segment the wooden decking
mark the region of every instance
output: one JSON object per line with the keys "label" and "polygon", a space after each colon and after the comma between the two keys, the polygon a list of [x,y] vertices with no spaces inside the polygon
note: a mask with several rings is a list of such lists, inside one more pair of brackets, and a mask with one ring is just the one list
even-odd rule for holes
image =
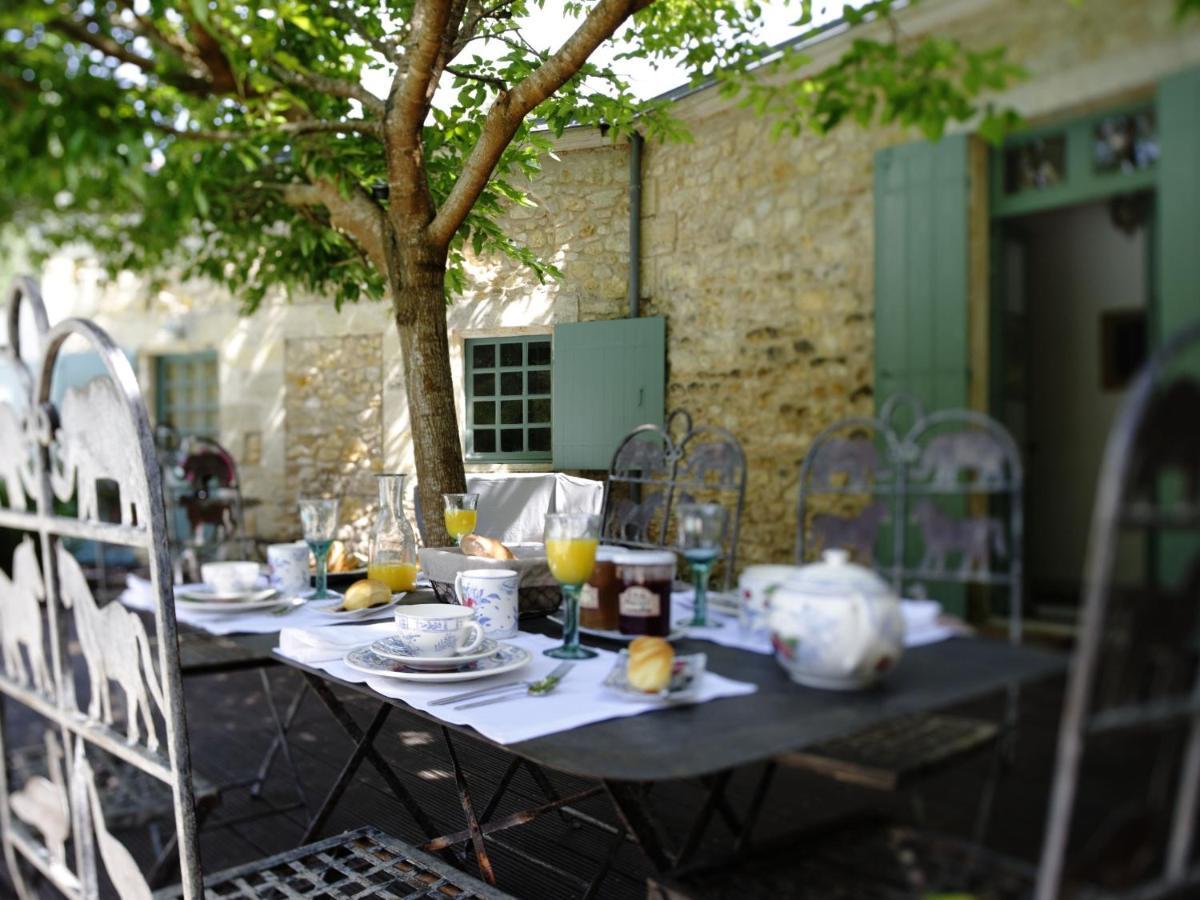
{"label": "wooden decking", "polygon": [[[511,829],[489,844],[501,888],[522,898],[579,896],[583,885],[611,857],[612,867],[597,895],[608,898],[644,898],[647,867],[635,845],[599,828],[550,814],[529,825]],[[885,795],[842,786],[808,775],[782,770],[777,774],[755,836],[767,840],[867,807],[904,817],[920,806],[930,827],[969,836],[987,764],[985,757],[926,782],[918,794]],[[207,780],[221,784],[251,779],[273,735],[256,671],[188,678],[187,695],[194,764]],[[1063,681],[1058,679],[1026,690],[1022,696],[1022,722],[1015,762],[999,793],[988,844],[997,850],[1034,861],[1038,852],[1052,770]],[[263,800],[252,800],[245,790],[229,790],[203,833],[202,850],[206,870],[213,871],[286,850],[300,841],[306,819],[282,765],[277,762]],[[376,744],[439,826],[447,832],[463,828],[463,814],[440,730],[419,718],[395,710]],[[308,697],[292,731],[291,748],[311,805],[315,805],[333,782],[350,751],[350,743],[317,699]],[[323,833],[369,824],[419,845],[424,837],[375,772],[365,766]],[[1119,806],[1126,791],[1135,789],[1149,749],[1132,742],[1110,762],[1091,772],[1080,793],[1084,817],[1098,816]],[[505,755],[481,742],[455,741],[478,808],[485,806],[509,761]],[[697,785],[676,783],[656,787],[653,803],[677,839],[704,796]],[[519,773],[497,816],[545,800],[527,773]],[[735,809],[743,810],[760,771],[756,768],[736,773],[730,792]],[[721,853],[729,849],[729,835],[719,818],[714,818],[700,855]],[[302,683],[296,674],[278,666],[269,672],[278,697],[288,700]],[[615,828],[617,821],[603,794],[579,804],[581,811]],[[554,784],[564,795],[588,786],[575,778],[554,774]],[[148,833],[142,830],[121,835],[144,855],[149,853]],[[979,715],[999,715],[1000,698],[962,710]],[[363,724],[375,710],[358,700],[349,707]],[[538,856],[549,865],[536,865],[511,852],[513,848]],[[737,740],[737,735],[713,735],[712,739]],[[10,727],[18,712],[9,704]],[[469,856],[464,865],[475,873]]]}

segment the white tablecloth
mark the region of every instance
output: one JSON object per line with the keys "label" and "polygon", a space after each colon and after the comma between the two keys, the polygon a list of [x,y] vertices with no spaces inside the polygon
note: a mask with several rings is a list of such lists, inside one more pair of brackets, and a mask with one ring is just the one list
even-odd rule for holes
{"label": "white tablecloth", "polygon": [[[215,635],[244,634],[266,634],[279,632],[284,626],[311,627],[327,626],[342,627],[328,617],[306,606],[301,606],[284,615],[274,615],[271,609],[234,613],[223,615],[197,612],[177,607],[176,612],[177,621]],[[126,590],[119,595],[118,600],[126,606],[139,611],[153,611],[155,601],[149,581],[130,575],[127,579]],[[392,620],[394,608],[388,608],[357,622]],[[198,587],[182,585],[178,588]]]}
{"label": "white tablecloth", "polygon": [[[392,632],[391,624],[314,629],[285,628],[280,634],[279,653],[346,681],[364,683],[383,696],[398,699],[450,723],[472,727],[490,739],[505,745],[610,719],[667,709],[668,704],[628,699],[603,686],[602,682],[614,664],[616,653],[600,649],[596,658],[577,662],[556,690],[545,696],[519,695],[505,702],[458,711],[452,704],[430,707],[435,699],[507,682],[521,682],[546,677],[561,661],[543,655],[544,650],[561,644],[561,639],[523,632],[506,642],[528,649],[534,657],[528,665],[509,674],[474,681],[451,683],[417,683],[366,675],[347,666],[341,659],[350,648],[371,642]],[[700,683],[692,703],[753,693],[758,687],[708,672]]]}

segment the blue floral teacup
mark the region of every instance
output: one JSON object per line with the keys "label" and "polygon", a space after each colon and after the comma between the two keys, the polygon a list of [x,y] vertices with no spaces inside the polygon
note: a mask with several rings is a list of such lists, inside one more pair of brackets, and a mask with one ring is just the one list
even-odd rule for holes
{"label": "blue floral teacup", "polygon": [[518,573],[510,569],[473,569],[458,572],[455,577],[455,593],[461,606],[473,609],[486,635],[493,638],[514,637],[518,631]]}
{"label": "blue floral teacup", "polygon": [[483,629],[476,620],[474,609],[447,604],[414,604],[396,609],[395,618],[398,631],[397,637],[407,653],[416,657],[450,657],[469,652],[477,648],[484,639]]}

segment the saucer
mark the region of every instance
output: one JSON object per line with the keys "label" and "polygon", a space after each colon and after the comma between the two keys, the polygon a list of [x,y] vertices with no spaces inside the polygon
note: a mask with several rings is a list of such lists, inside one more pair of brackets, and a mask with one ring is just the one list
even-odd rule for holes
{"label": "saucer", "polygon": [[705,653],[695,653],[676,656],[673,661],[669,686],[660,692],[647,692],[639,690],[630,685],[627,678],[628,652],[623,649],[602,684],[624,699],[643,702],[689,702],[695,699],[698,686],[705,673],[707,658]]}
{"label": "saucer", "polygon": [[449,671],[431,671],[417,669],[399,661],[380,656],[372,651],[368,645],[348,652],[344,658],[345,665],[367,675],[419,682],[454,682],[475,680],[511,672],[524,666],[532,660],[532,654],[525,649],[511,645],[503,645],[491,656]]}
{"label": "saucer", "polygon": [[406,594],[402,592],[393,594],[390,601],[386,603],[349,611],[342,608],[345,599],[339,599],[316,601],[308,601],[311,609],[323,616],[340,621],[355,621],[372,618],[376,614],[391,609],[400,603]]}
{"label": "saucer", "polygon": [[375,641],[368,648],[378,656],[401,662],[413,669],[429,671],[452,671],[474,662],[494,655],[502,645],[491,639],[484,639],[476,650],[450,657],[416,657],[408,654],[398,637],[392,636]]}

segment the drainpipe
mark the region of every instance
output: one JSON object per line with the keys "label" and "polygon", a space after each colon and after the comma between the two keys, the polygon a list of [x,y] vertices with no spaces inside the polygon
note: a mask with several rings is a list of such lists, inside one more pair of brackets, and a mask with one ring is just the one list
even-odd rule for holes
{"label": "drainpipe", "polygon": [[630,136],[629,207],[630,220],[629,227],[628,305],[630,318],[637,318],[640,314],[641,273],[640,263],[641,257],[641,242],[642,150],[644,141],[642,135],[634,130]]}

